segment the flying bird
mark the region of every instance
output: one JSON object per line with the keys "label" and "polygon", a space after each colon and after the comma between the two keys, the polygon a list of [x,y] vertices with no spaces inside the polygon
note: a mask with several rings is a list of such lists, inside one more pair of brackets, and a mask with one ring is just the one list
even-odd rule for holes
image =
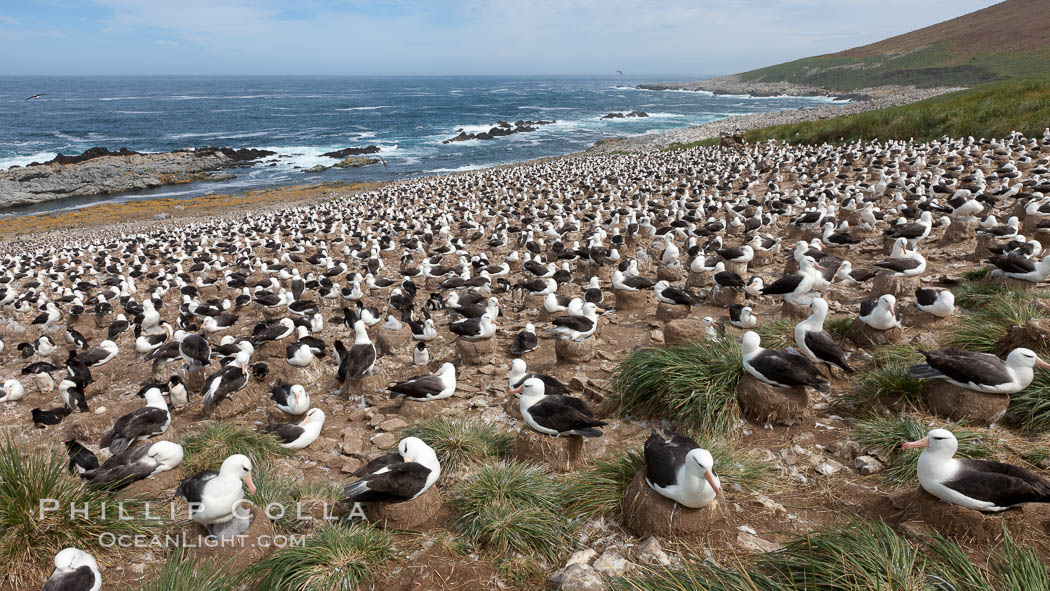
{"label": "flying bird", "polygon": [[621,70],[616,70],[618,74],[622,76],[623,75],[623,71]]}
{"label": "flying bird", "polygon": [[41,93],[39,94],[35,94],[25,99],[25,101],[27,101],[44,96],[48,93]]}

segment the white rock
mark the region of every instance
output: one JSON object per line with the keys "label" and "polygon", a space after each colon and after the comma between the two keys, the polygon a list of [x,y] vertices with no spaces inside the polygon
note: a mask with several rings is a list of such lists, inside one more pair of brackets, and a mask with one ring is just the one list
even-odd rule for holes
{"label": "white rock", "polygon": [[884,469],[884,465],[877,459],[868,455],[863,455],[856,457],[853,461],[853,467],[860,475],[870,475],[880,472]]}
{"label": "white rock", "polygon": [[741,547],[750,552],[759,553],[771,552],[780,549],[781,545],[760,538],[756,535],[741,530],[738,534],[736,541]]}
{"label": "white rock", "polygon": [[668,566],[671,564],[671,560],[663,550],[659,542],[656,538],[650,537],[638,546],[635,553],[635,559],[642,564]]}
{"label": "white rock", "polygon": [[836,461],[831,459],[827,459],[816,466],[815,470],[819,473],[825,476],[829,476],[836,473],[842,469],[843,465]]}
{"label": "white rock", "polygon": [[586,550],[581,550],[574,553],[570,556],[565,565],[566,567],[577,564],[589,565],[598,555],[594,549],[584,549]]}
{"label": "white rock", "polygon": [[107,408],[104,406],[100,406],[95,409],[94,414],[103,414],[107,412]]}
{"label": "white rock", "polygon": [[615,577],[620,576],[632,569],[634,565],[619,553],[613,550],[607,550],[593,562],[593,566],[596,571],[607,577]]}
{"label": "white rock", "polygon": [[572,564],[555,573],[551,578],[552,582],[557,583],[559,591],[606,591],[607,588],[601,576],[594,568],[585,564]]}

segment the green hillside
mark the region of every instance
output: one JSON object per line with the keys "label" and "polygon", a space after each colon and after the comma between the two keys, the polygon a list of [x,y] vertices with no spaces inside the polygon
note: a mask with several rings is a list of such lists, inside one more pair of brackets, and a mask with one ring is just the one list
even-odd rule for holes
{"label": "green hillside", "polygon": [[843,91],[882,85],[943,86],[968,86],[1050,70],[1050,0],[1008,0],[982,10],[872,44],[836,53],[806,58],[742,73],[739,77],[748,82],[766,82],[783,81]]}
{"label": "green hillside", "polygon": [[917,141],[927,141],[947,135],[953,137],[1003,137],[1012,131],[1019,131],[1030,137],[1041,135],[1044,129],[1050,126],[1050,72],[1010,80],[985,84],[961,91],[906,105],[829,119],[777,126],[755,130],[745,134],[746,139],[752,142],[773,139],[794,143],[806,144],[877,139],[913,139]]}

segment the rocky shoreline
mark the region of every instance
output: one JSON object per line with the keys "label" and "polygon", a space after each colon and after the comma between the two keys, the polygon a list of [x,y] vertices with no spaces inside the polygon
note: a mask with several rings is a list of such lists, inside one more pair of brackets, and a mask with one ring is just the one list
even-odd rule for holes
{"label": "rocky shoreline", "polygon": [[258,160],[276,153],[264,150],[206,147],[161,153],[143,154],[124,149],[114,153],[105,148],[94,147],[77,156],[60,155],[46,163],[32,163],[24,168],[16,166],[0,172],[0,209],[61,199],[68,197],[100,195],[136,191],[172,184],[181,184],[199,181],[220,181],[235,178],[233,174],[221,171],[228,168],[249,165]]}
{"label": "rocky shoreline", "polygon": [[[962,88],[924,88],[889,86],[860,90],[857,97],[844,104],[824,104],[806,108],[733,116],[701,125],[677,129],[662,133],[622,138],[608,138],[597,143],[585,152],[590,154],[613,152],[645,152],[663,150],[674,144],[695,142],[771,126],[826,119],[912,103],[957,90]],[[750,94],[754,96],[778,96],[785,94],[792,96],[825,96],[827,91],[817,93],[811,86],[808,94],[802,94],[807,88],[794,85],[757,83],[740,83],[744,86],[731,87],[728,82],[711,84],[711,80],[725,80],[733,77],[673,85],[675,90],[708,90],[720,84],[722,89],[735,88],[737,92],[726,91],[722,94]],[[763,92],[772,94],[755,94]]]}
{"label": "rocky shoreline", "polygon": [[635,88],[646,90],[675,90],[709,92],[715,95],[739,95],[757,97],[791,96],[800,97],[828,96],[839,99],[846,99],[854,101],[862,101],[885,94],[886,87],[861,89],[853,92],[843,92],[830,90],[822,87],[801,85],[787,82],[752,82],[743,80],[737,75],[728,75],[690,82],[641,84]]}

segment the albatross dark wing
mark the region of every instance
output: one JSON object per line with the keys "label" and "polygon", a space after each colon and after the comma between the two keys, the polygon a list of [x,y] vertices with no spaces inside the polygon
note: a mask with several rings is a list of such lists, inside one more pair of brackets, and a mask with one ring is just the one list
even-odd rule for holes
{"label": "albatross dark wing", "polygon": [[134,440],[141,436],[158,434],[162,432],[162,428],[169,421],[169,416],[166,410],[153,407],[142,407],[131,412],[118,419],[110,432],[105,435],[101,442],[102,447],[108,447],[111,452],[118,453],[125,451]]}
{"label": "albatross dark wing", "polygon": [[207,482],[217,477],[220,472],[213,470],[205,470],[194,475],[182,481],[175,492],[175,496],[181,497],[190,503],[199,503],[202,501],[204,488]]}
{"label": "albatross dark wing", "polygon": [[296,424],[277,424],[275,425],[267,425],[263,430],[276,436],[281,442],[286,444],[294,441],[299,438],[304,431],[304,429]]}
{"label": "albatross dark wing", "polygon": [[678,467],[684,464],[687,455],[693,449],[699,448],[698,444],[690,438],[680,434],[671,432],[667,438],[654,430],[646,442],[644,448],[644,454],[647,466],[647,479],[652,483],[662,487],[667,487],[677,483],[677,473]]}
{"label": "albatross dark wing", "polygon": [[829,392],[829,383],[811,361],[804,356],[773,350],[763,350],[750,364],[767,378],[777,383],[791,387],[798,386],[807,386],[823,392]]}
{"label": "albatross dark wing", "polygon": [[45,584],[42,591],[90,591],[96,582],[96,576],[89,566],[84,565],[68,573],[60,574],[49,579]]}
{"label": "albatross dark wing", "polygon": [[811,350],[816,357],[822,360],[836,365],[848,373],[853,373],[852,369],[848,364],[845,355],[839,346],[826,331],[807,331],[804,340],[806,346]]}
{"label": "albatross dark wing", "polygon": [[425,484],[431,470],[421,464],[414,462],[408,462],[390,466],[377,473],[367,475],[357,482],[347,486],[344,490],[347,500],[353,502],[398,502],[408,500],[417,494]]}
{"label": "albatross dark wing", "polygon": [[408,379],[394,384],[387,388],[394,396],[401,394],[411,398],[425,398],[429,396],[437,394],[444,388],[440,377],[432,374],[425,374]]}
{"label": "albatross dark wing", "polygon": [[922,352],[930,366],[953,380],[963,384],[970,383],[993,386],[1013,381],[1007,372],[1004,363],[996,356],[991,354],[965,351],[953,349]]}
{"label": "albatross dark wing", "polygon": [[1029,502],[1050,502],[1050,483],[1025,469],[1020,467],[988,460],[965,459],[961,461],[963,466],[955,480],[943,483],[948,487],[971,498],[994,503],[997,507],[1008,507]]}
{"label": "albatross dark wing", "polygon": [[604,426],[605,423],[582,412],[574,405],[566,404],[562,399],[567,397],[545,397],[542,401],[528,408],[528,412],[539,425],[561,433],[573,433],[586,436],[599,436],[600,432],[592,428]]}

